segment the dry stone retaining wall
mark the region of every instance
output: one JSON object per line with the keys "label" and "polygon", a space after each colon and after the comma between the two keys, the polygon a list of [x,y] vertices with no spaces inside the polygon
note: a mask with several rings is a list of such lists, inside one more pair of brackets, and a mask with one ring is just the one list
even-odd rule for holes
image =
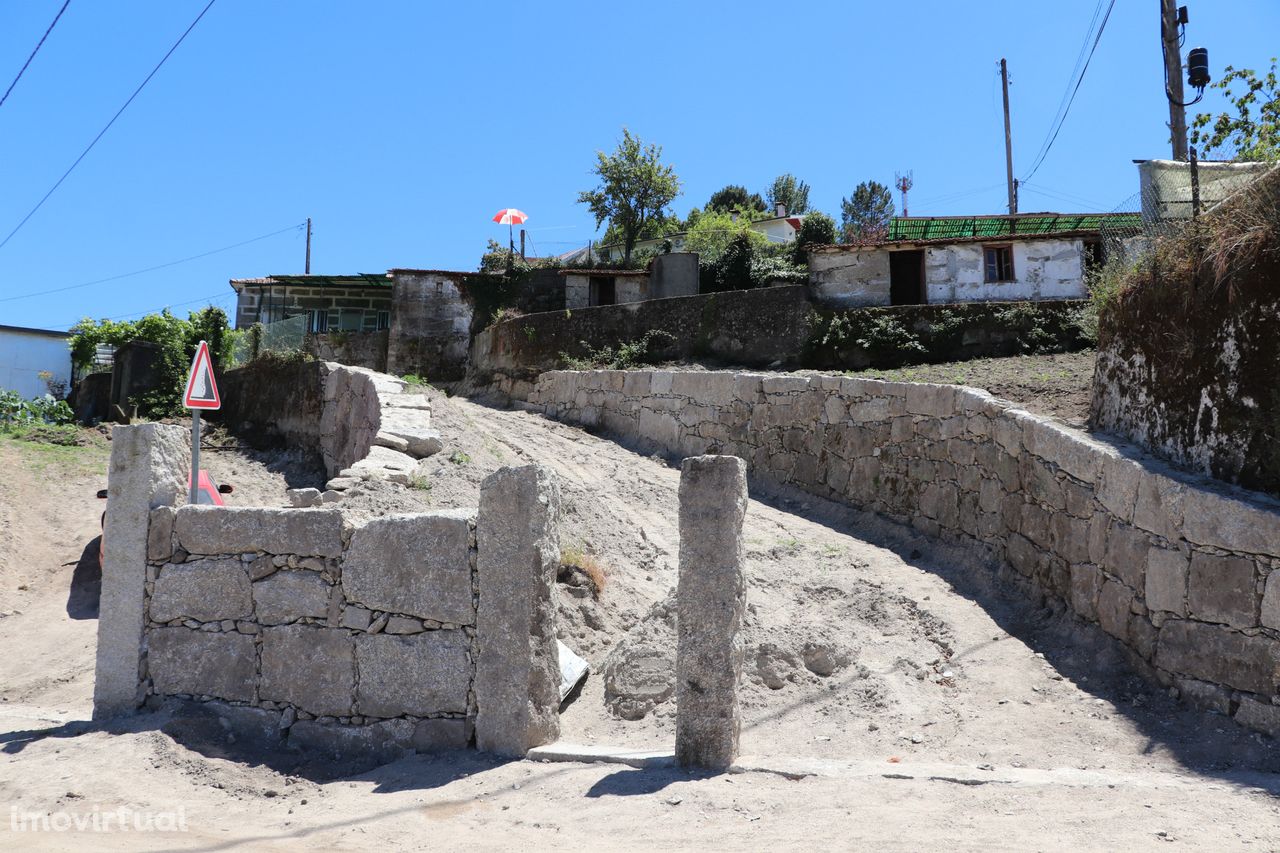
{"label": "dry stone retaining wall", "polygon": [[757,475],[889,516],[935,537],[979,543],[1004,563],[1013,582],[1095,623],[1130,649],[1136,666],[1197,704],[1231,714],[1246,726],[1280,735],[1280,505],[1260,495],[1218,487],[1159,465],[1127,446],[1105,443],[970,388],[826,376],[764,375],[732,372],[561,371],[542,374],[529,397],[529,405],[554,417],[608,431],[637,445],[683,456],[717,453],[742,457]]}
{"label": "dry stone retaining wall", "polygon": [[211,711],[233,729],[261,741],[344,755],[369,755],[466,746],[474,734],[482,747],[513,756],[556,737],[559,696],[528,673],[556,672],[554,607],[529,604],[551,601],[557,542],[558,490],[550,470],[536,466],[503,469],[482,484],[479,515],[488,532],[477,534],[477,509],[461,509],[375,518],[353,527],[336,508],[291,509],[178,506],[183,429],[169,426],[118,427],[114,440],[99,638],[94,716],[107,718],[172,699]]}

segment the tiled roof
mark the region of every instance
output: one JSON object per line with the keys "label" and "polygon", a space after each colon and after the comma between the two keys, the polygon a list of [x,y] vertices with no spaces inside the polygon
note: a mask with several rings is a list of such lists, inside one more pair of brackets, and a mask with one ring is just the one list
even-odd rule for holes
{"label": "tiled roof", "polygon": [[590,269],[569,268],[558,271],[560,276],[575,275],[600,276],[621,277],[633,277],[648,276],[649,272],[645,270],[607,269]]}
{"label": "tiled roof", "polygon": [[391,283],[385,274],[357,274],[353,275],[271,275],[266,277],[230,280],[233,288],[239,290],[241,286],[276,285],[316,287],[390,287]]}

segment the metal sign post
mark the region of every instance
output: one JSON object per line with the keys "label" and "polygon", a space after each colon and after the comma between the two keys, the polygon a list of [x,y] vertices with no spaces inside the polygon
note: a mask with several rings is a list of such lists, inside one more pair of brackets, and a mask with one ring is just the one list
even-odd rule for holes
{"label": "metal sign post", "polygon": [[220,397],[214,376],[210,353],[206,341],[201,341],[194,356],[184,396],[184,406],[192,411],[192,461],[189,485],[189,503],[199,504],[200,461],[199,456],[200,444],[201,410],[216,410],[220,408]]}

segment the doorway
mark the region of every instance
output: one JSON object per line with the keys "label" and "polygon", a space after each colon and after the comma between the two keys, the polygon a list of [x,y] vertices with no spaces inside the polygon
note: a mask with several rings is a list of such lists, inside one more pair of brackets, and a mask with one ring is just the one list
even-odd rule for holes
{"label": "doorway", "polygon": [[923,304],[927,302],[924,283],[924,250],[910,250],[890,252],[890,299],[892,305],[902,305]]}
{"label": "doorway", "polygon": [[614,277],[592,276],[589,280],[589,306],[596,306],[611,305],[616,304],[616,292],[615,281]]}

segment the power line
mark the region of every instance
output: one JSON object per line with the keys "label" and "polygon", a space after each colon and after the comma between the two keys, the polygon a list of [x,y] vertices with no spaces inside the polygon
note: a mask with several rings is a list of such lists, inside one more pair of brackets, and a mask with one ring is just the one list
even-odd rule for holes
{"label": "power line", "polygon": [[205,7],[121,107],[44,196],[40,200],[0,243],[0,248],[4,247],[12,238],[43,205],[94,147],[176,50],[217,0],[210,0]]}
{"label": "power line", "polygon": [[[98,320],[119,320],[151,314],[161,310],[195,304],[201,302],[216,302],[237,295],[233,292],[229,293],[225,292],[207,295],[183,302],[166,304],[159,309],[151,309],[103,318]],[[61,324],[69,328],[79,321]]]}
{"label": "power line", "polygon": [[[1103,4],[1108,0],[1098,0],[1089,24],[1079,49],[1076,60],[1055,112],[1048,127],[1053,128],[1063,116],[1073,85],[1084,61],[1089,44],[1090,38],[1093,34],[1102,11]],[[1044,152],[1051,133],[1047,133],[1035,155],[1030,161],[1036,162]]]}
{"label": "power line", "polygon": [[133,271],[95,280],[57,288],[2,298],[0,302],[7,302],[57,293],[109,282],[178,265],[227,251],[291,231],[296,231],[306,226],[303,222],[295,225],[237,243],[180,259]]}
{"label": "power line", "polygon": [[70,0],[66,0],[21,68],[16,76],[0,99],[0,106],[2,106],[41,48],[51,32],[69,5]]}
{"label": "power line", "polygon": [[1083,67],[1075,81],[1075,85],[1060,118],[1048,138],[1047,142],[1042,148],[1042,152],[1035,161],[1030,171],[1022,178],[1022,182],[1029,180],[1035,173],[1048,155],[1055,142],[1078,92],[1109,19],[1115,4],[1115,0],[1110,0],[1107,10],[1100,23]]}

